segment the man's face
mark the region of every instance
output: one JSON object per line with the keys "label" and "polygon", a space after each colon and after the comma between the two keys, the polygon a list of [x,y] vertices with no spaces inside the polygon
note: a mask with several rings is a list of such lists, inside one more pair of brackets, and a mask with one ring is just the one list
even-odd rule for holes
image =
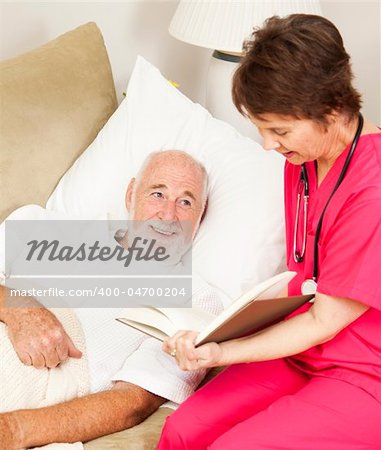
{"label": "man's face", "polygon": [[156,240],[158,246],[164,246],[171,257],[171,261],[180,259],[189,247],[193,238],[197,231],[204,206],[203,201],[203,175],[201,169],[187,156],[180,154],[164,154],[153,158],[138,181],[132,180],[128,188],[126,196],[126,204],[132,222],[128,231],[128,237],[129,243],[135,237],[141,237]]}

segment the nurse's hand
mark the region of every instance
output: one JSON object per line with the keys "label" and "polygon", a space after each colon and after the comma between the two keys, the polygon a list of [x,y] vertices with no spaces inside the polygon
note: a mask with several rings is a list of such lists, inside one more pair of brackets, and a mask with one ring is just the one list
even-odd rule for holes
{"label": "nurse's hand", "polygon": [[220,345],[216,343],[211,343],[205,344],[199,347],[195,348],[194,343],[199,333],[194,331],[187,331],[181,330],[171,337],[166,339],[163,344],[163,350],[175,358],[180,368],[186,371],[191,371],[203,368],[208,368],[223,365],[222,360],[222,349]]}

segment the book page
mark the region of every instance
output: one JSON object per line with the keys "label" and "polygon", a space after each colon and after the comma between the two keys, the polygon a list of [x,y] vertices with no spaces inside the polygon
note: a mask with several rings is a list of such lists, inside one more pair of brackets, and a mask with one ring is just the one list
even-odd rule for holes
{"label": "book page", "polygon": [[207,312],[199,308],[165,308],[144,307],[140,308],[125,308],[122,313],[123,317],[116,319],[121,322],[131,326],[162,340],[167,336],[171,336],[181,329],[191,329],[196,331],[200,331],[209,323],[215,319],[215,315]]}
{"label": "book page", "polygon": [[199,331],[206,327],[205,326],[216,318],[216,316],[201,309],[201,308],[194,307],[192,308],[157,308],[157,310],[161,312],[177,327],[177,331],[183,329]]}
{"label": "book page", "polygon": [[158,329],[164,333],[169,336],[173,335],[178,329],[167,316],[160,311],[153,307],[144,307],[140,308],[127,308],[123,310],[120,318],[120,322],[127,323],[132,326],[129,322],[131,321],[137,324],[139,323],[151,327]]}
{"label": "book page", "polygon": [[117,318],[116,320],[124,324],[132,327],[146,334],[159,340],[164,341],[164,339],[169,336],[168,335],[158,329],[154,327],[130,320],[122,318]]}

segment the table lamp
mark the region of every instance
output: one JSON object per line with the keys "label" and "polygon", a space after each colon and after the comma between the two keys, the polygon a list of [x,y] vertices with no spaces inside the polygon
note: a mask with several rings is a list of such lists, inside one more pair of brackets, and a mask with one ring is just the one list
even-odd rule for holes
{"label": "table lamp", "polygon": [[274,15],[283,16],[294,13],[322,14],[319,0],[280,0],[276,1],[236,0],[211,1],[191,0],[181,0],[169,26],[169,33],[174,37],[187,43],[207,48],[214,49],[210,62],[207,79],[206,98],[206,107],[215,117],[224,120],[232,125],[243,134],[260,142],[260,138],[254,126],[241,116],[234,106],[231,97],[231,88],[232,76],[240,60],[242,54],[243,42],[249,38],[254,28],[262,25],[265,19]]}

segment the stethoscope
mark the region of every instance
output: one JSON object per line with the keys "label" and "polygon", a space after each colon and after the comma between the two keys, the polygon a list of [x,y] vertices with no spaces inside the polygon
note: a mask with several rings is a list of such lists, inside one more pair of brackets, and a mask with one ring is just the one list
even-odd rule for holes
{"label": "stethoscope", "polygon": [[[306,249],[307,227],[308,202],[309,198],[309,182],[306,168],[304,162],[301,166],[300,178],[297,191],[297,201],[295,221],[294,231],[293,250],[294,262],[301,263],[304,259]],[[360,112],[359,115],[358,126],[354,138],[347,156],[342,170],[334,188],[328,199],[320,216],[317,227],[314,242],[313,273],[312,279],[306,279],[302,284],[301,290],[303,295],[315,294],[317,289],[318,267],[318,244],[321,232],[323,218],[329,203],[338,188],[342,182],[345,176],[362,131],[364,120]],[[297,241],[301,198],[303,194],[303,234],[302,247],[300,251],[297,248]]]}

